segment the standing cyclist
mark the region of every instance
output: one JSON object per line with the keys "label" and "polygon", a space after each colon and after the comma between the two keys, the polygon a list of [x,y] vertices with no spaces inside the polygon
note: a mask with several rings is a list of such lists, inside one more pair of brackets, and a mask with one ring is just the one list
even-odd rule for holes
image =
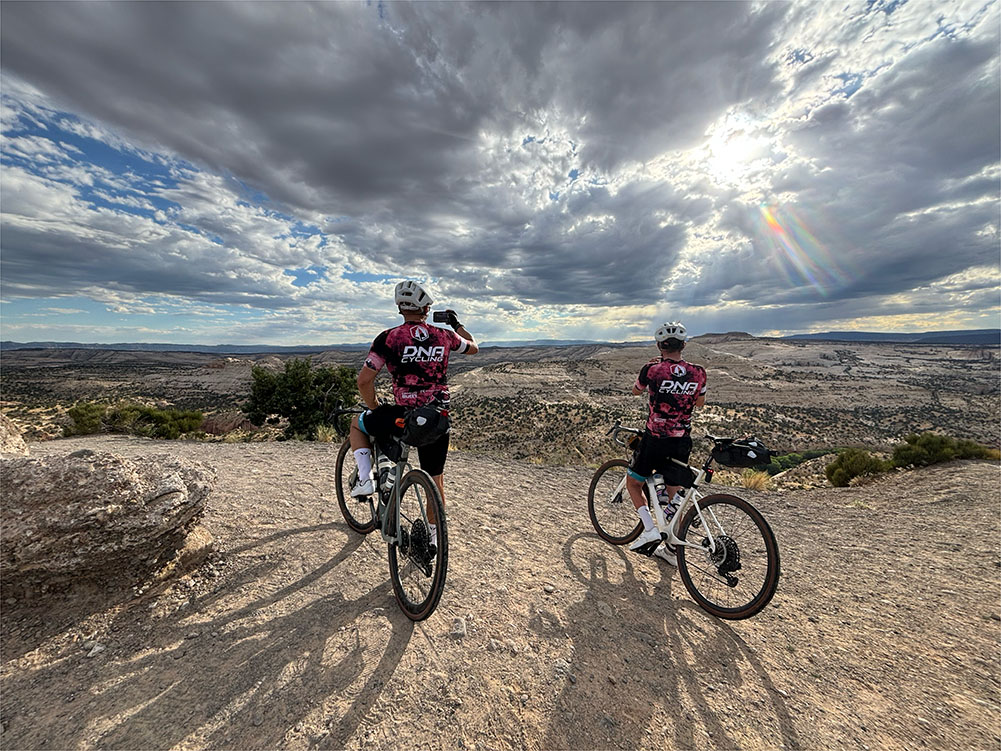
{"label": "standing cyclist", "polygon": [[692,448],[690,433],[692,409],[704,406],[707,377],[705,369],[681,359],[687,336],[685,328],[680,322],[669,322],[659,327],[654,334],[661,355],[643,366],[632,389],[634,395],[649,393],[649,416],[639,448],[627,473],[626,487],[645,529],[629,549],[648,555],[653,554],[677,566],[673,546],[660,545],[661,536],[652,519],[642,488],[648,477],[658,472],[664,476],[667,497],[672,498],[685,483],[690,481],[689,470],[671,461],[672,457],[687,464]]}
{"label": "standing cyclist", "polygon": [[[369,496],[375,491],[371,477],[372,461],[370,437],[378,438],[402,434],[405,414],[412,409],[432,405],[446,410],[448,401],[447,370],[450,353],[473,354],[478,352],[478,345],[458,320],[454,311],[448,309],[447,323],[456,333],[426,324],[426,320],[433,300],[418,282],[407,280],[395,287],[395,302],[405,323],[377,335],[357,379],[358,389],[368,410],[352,419],[349,438],[358,468],[358,481],[350,494],[355,497]],[[439,439],[418,447],[420,467],[433,478],[444,500],[443,473],[449,446],[449,435],[446,431]],[[373,381],[384,365],[392,378],[395,405],[379,405]]]}

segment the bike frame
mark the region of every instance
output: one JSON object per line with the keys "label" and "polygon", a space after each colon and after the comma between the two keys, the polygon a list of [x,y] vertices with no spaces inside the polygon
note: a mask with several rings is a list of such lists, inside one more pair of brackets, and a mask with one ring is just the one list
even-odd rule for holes
{"label": "bike frame", "polygon": [[[394,484],[388,496],[384,498],[379,482],[378,472],[379,460],[383,452],[379,449],[377,440],[371,440],[373,448],[373,461],[371,475],[378,500],[375,511],[380,522],[380,532],[384,541],[390,544],[398,543],[401,538],[401,519],[399,494],[403,477],[409,470],[408,460],[410,447],[406,444],[402,444],[402,453],[400,459],[394,466],[392,470],[395,474]],[[395,500],[396,513],[392,522],[394,529],[389,529],[391,523],[387,516],[386,511],[390,502]],[[425,524],[429,525],[426,508],[426,502],[419,503],[421,516]],[[370,497],[369,504],[373,503]]]}
{"label": "bike frame", "polygon": [[[694,547],[702,551],[715,552],[716,542],[702,508],[698,501],[707,496],[700,491],[699,487],[707,476],[708,463],[701,469],[672,458],[672,462],[695,473],[695,478],[690,488],[686,489],[684,500],[668,523],[659,501],[653,477],[646,478],[647,502],[658,530],[667,536],[665,543],[674,546]],[[683,541],[676,534],[684,514],[694,506],[702,527],[709,541],[708,548],[696,543]],[[618,438],[617,433],[621,431],[638,434],[642,431],[617,426],[613,430],[613,440],[625,446],[626,444]],[[622,493],[624,498],[632,499],[626,488],[626,477],[625,475],[612,494]],[[722,528],[714,514],[710,508],[708,514],[718,530]]]}

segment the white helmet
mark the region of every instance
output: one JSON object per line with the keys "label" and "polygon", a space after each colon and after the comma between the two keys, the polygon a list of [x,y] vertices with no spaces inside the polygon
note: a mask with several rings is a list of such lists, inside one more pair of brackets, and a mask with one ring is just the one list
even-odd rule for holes
{"label": "white helmet", "polygon": [[662,343],[669,339],[674,339],[683,342],[687,341],[686,329],[681,322],[669,322],[661,325],[655,332],[655,338],[658,344]]}
{"label": "white helmet", "polygon": [[401,311],[421,311],[427,306],[431,305],[434,302],[420,284],[414,281],[407,280],[399,283],[395,289],[395,302]]}

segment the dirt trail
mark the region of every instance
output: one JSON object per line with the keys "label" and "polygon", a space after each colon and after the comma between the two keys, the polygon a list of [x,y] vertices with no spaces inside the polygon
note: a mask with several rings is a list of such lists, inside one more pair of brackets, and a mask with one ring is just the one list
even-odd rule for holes
{"label": "dirt trail", "polygon": [[[523,749],[776,749],[997,749],[1001,744],[999,470],[997,463],[960,462],[891,477],[868,487],[754,494],[738,490],[766,513],[782,548],[783,577],[772,605],[750,621],[727,623],[708,616],[691,601],[674,568],[602,543],[591,530],[584,504],[590,468],[545,468],[464,453],[451,454],[446,479],[451,549],[447,588],[438,611],[416,626],[398,611],[389,585],[384,543],[352,534],[340,518],[330,481],[335,444],[207,444],[104,437],[71,439],[31,446],[35,456],[87,447],[133,456],[166,451],[212,464],[220,474],[204,523],[216,535],[219,554],[193,577],[110,607],[98,592],[74,602],[3,603],[2,746],[7,749],[393,749],[398,748]],[[451,634],[459,618],[467,633]]]}

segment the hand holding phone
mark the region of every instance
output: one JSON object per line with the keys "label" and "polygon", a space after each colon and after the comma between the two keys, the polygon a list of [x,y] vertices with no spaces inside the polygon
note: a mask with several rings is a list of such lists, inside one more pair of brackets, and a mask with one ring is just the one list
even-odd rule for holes
{"label": "hand holding phone", "polygon": [[454,329],[460,328],[462,324],[458,321],[457,316],[454,310],[448,309],[444,311],[435,311],[432,315],[432,321],[435,323],[443,323]]}

